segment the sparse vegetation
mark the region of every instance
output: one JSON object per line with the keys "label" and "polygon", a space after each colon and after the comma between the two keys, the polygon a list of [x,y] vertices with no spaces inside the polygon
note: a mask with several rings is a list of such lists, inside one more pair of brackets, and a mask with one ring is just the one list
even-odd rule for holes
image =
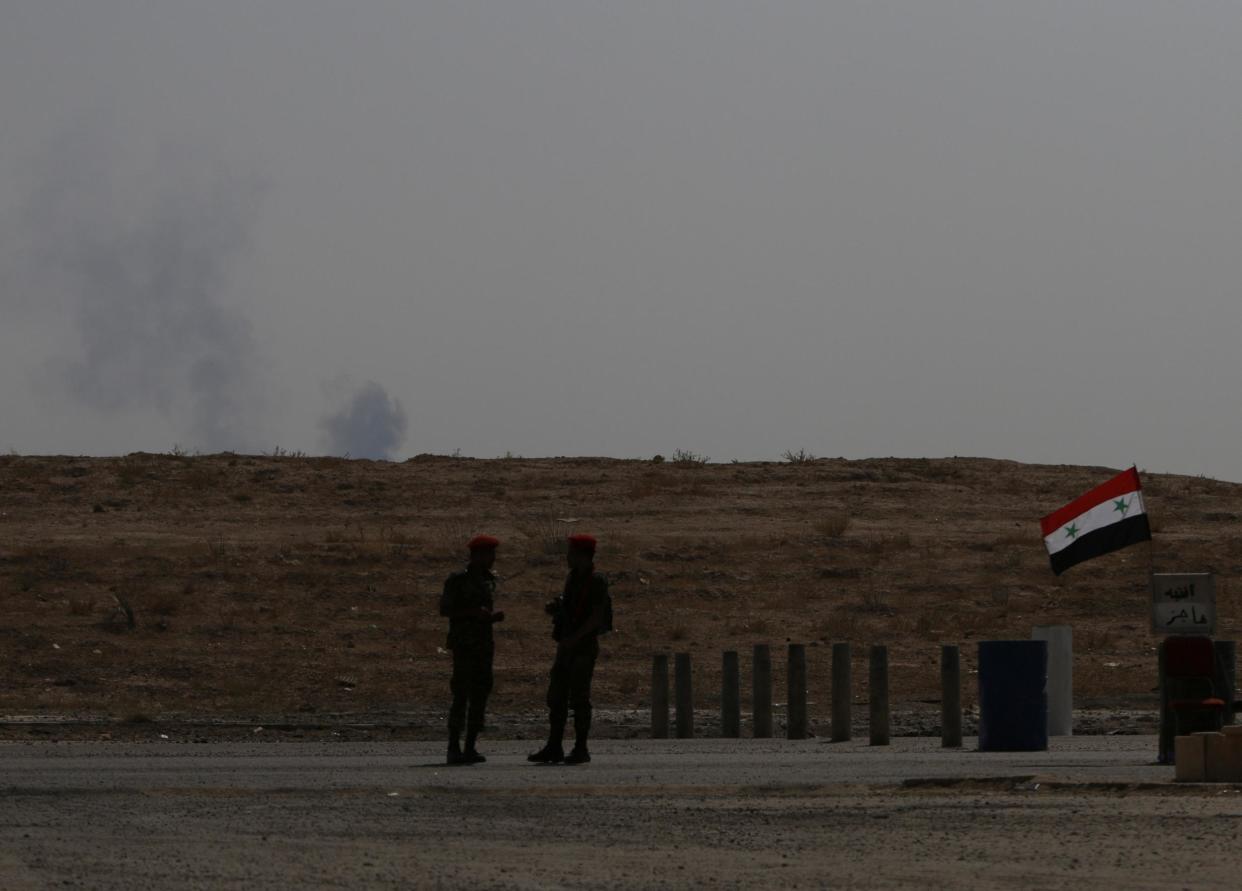
{"label": "sparse vegetation", "polygon": [[789,463],[798,465],[810,463],[816,460],[816,456],[805,449],[799,449],[797,450],[787,450],[783,452],[781,456],[783,460]]}
{"label": "sparse vegetation", "polygon": [[893,611],[889,605],[887,597],[884,592],[873,590],[866,590],[862,592],[860,610],[866,613],[891,615]]}
{"label": "sparse vegetation", "polygon": [[[619,632],[606,639],[596,683],[601,704],[631,710],[646,692],[652,652],[693,649],[711,691],[720,651],[770,643],[778,681],[785,642],[887,642],[893,653],[893,702],[935,695],[937,641],[961,643],[1028,636],[1033,624],[1070,624],[1080,653],[1110,654],[1076,663],[1076,682],[1085,695],[1147,701],[1138,672],[1099,668],[1122,652],[1148,653],[1146,551],[1142,546],[1077,567],[1066,577],[1052,577],[1040,543],[1038,517],[1098,480],[1093,470],[975,460],[818,460],[799,472],[773,462],[708,463],[704,456],[679,451],[670,461],[592,459],[457,461],[429,456],[396,465],[293,456],[135,454],[119,459],[0,457],[0,600],[6,608],[11,677],[0,694],[0,705],[17,714],[49,700],[71,713],[271,714],[305,705],[326,713],[382,711],[407,702],[442,704],[449,663],[437,603],[444,577],[461,566],[469,536],[485,530],[503,539],[496,569],[506,580],[497,598],[509,617],[498,629],[497,713],[538,710],[551,646],[541,604],[564,583],[564,535],[581,530],[600,535],[599,568],[611,577]],[[1242,531],[1242,485],[1159,475],[1145,481],[1178,537],[1177,561],[1230,575]],[[829,680],[828,650],[808,649],[810,680],[822,690]],[[1221,636],[1235,636],[1242,608],[1225,596],[1219,602]],[[71,675],[66,665],[83,665],[76,685],[49,686]],[[354,689],[335,685],[338,675],[357,678]],[[130,601],[129,612],[111,599],[111,590]]]}
{"label": "sparse vegetation", "polygon": [[566,521],[555,518],[543,518],[533,522],[525,531],[526,536],[533,542],[538,553],[546,555],[563,555],[567,550],[568,544],[567,537],[573,531]]}
{"label": "sparse vegetation", "polygon": [[709,462],[710,458],[705,455],[686,450],[676,449],[673,454],[671,462],[675,465],[684,467],[691,466],[701,466],[705,465]]}
{"label": "sparse vegetation", "polygon": [[818,535],[831,539],[841,538],[848,529],[850,524],[850,516],[843,511],[831,511],[823,513],[814,521],[813,528]]}

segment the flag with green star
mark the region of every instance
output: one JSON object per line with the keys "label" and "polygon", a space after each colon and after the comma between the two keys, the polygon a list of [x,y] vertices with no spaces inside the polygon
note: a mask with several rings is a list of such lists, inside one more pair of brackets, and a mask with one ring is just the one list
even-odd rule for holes
{"label": "flag with green star", "polygon": [[1150,528],[1137,469],[1132,467],[1040,520],[1053,571],[1058,575],[1073,565],[1151,538]]}

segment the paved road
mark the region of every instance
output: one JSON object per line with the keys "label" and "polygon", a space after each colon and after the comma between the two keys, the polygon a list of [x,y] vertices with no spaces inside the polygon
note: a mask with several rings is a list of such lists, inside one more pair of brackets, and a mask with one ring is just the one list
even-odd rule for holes
{"label": "paved road", "polygon": [[487,765],[447,768],[441,743],[271,743],[239,744],[0,743],[0,785],[25,792],[169,789],[335,789],[447,787],[470,789],[520,789],[573,786],[806,786],[847,783],[888,784],[919,778],[1034,776],[1069,782],[1153,783],[1171,780],[1172,769],[1154,764],[1155,738],[1131,736],[1054,738],[1048,752],[980,753],[973,738],[961,749],[944,749],[932,738],[898,738],[888,747],[872,747],[863,742],[832,744],[821,741],[750,740],[600,741],[593,744],[594,762],[581,768],[531,766],[524,759],[533,744],[502,741],[480,746],[491,757]]}
{"label": "paved road", "polygon": [[226,744],[0,743],[0,888],[13,888],[502,887],[620,887],[747,886],[762,882],[809,887],[1059,887],[1078,880],[1106,887],[1230,886],[1242,800],[1233,788],[1173,786],[1170,767],[1153,765],[1153,737],[1079,737],[1055,740],[1047,753],[986,753],[942,750],[935,739],[898,739],[887,748],[816,741],[599,741],[588,767],[534,767],[524,761],[528,743],[489,743],[487,765],[445,768],[440,745],[425,743],[285,743]]}

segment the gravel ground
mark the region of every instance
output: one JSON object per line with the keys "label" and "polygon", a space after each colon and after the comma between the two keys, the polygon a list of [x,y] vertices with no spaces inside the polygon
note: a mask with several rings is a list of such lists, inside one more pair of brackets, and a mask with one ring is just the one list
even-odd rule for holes
{"label": "gravel ground", "polygon": [[1121,888],[1233,886],[1242,791],[1229,785],[1172,785],[1170,768],[1151,764],[1156,741],[1148,735],[1055,739],[1047,753],[987,753],[941,750],[936,739],[903,738],[886,748],[808,741],[600,741],[592,764],[578,768],[528,766],[525,743],[509,741],[488,745],[489,764],[447,769],[434,743],[0,743],[0,887],[179,888],[614,887],[749,887],[761,883],[795,887],[1060,888],[1072,883]]}

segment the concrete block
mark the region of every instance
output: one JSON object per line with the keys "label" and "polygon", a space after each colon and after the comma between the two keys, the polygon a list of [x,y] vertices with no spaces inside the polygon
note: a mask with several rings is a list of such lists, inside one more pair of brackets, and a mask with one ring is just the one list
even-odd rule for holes
{"label": "concrete block", "polygon": [[1073,687],[1072,666],[1073,662],[1072,627],[1065,625],[1051,626],[1034,626],[1031,639],[1047,641],[1047,731],[1049,736],[1070,736],[1073,731]]}
{"label": "concrete block", "polygon": [[1218,771],[1220,781],[1234,783],[1242,783],[1242,733],[1227,733],[1223,735],[1224,743],[1222,755],[1223,763]]}
{"label": "concrete block", "polygon": [[1222,733],[1211,732],[1201,734],[1204,741],[1204,777],[1206,782],[1225,782],[1224,774],[1227,766],[1226,736]]}
{"label": "concrete block", "polygon": [[1175,737],[1175,782],[1203,782],[1205,778],[1204,763],[1204,743],[1201,735],[1191,735]]}

